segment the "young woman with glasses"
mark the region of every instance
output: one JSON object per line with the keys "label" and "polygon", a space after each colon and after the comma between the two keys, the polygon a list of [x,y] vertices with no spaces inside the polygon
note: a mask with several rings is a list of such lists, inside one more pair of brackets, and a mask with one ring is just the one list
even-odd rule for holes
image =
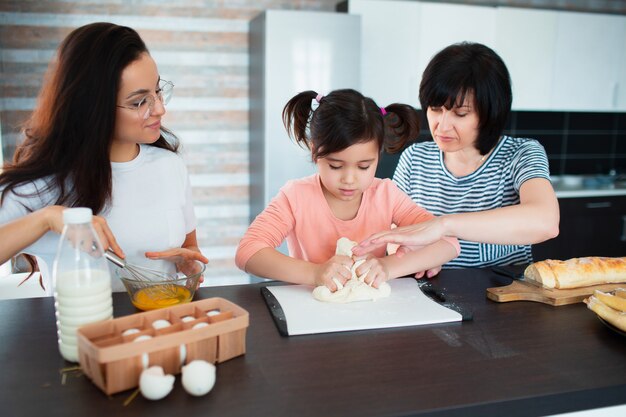
{"label": "young woman with glasses", "polygon": [[[172,94],[173,84],[160,78],[157,66],[137,32],[130,28],[108,23],[94,23],[76,29],[67,36],[50,65],[34,111],[25,125],[23,142],[18,145],[12,163],[6,163],[0,176],[0,225],[20,220],[28,224],[28,241],[19,243],[25,253],[36,256],[45,283],[49,283],[50,272],[58,240],[57,234],[61,207],[90,207],[97,216],[95,221],[105,247],[110,247],[131,262],[142,263],[146,258],[176,260],[178,268],[184,268],[189,260],[208,262],[197,247],[196,226],[188,175],[184,162],[178,154],[178,139],[160,124],[166,105]],[[41,210],[49,216],[33,215],[30,223],[22,217]],[[118,279],[112,281],[114,290],[124,290]],[[16,238],[6,233],[2,240]]]}

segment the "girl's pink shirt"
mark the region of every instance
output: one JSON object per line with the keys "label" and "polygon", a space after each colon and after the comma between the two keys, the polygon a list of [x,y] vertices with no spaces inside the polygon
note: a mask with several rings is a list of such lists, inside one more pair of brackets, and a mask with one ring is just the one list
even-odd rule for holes
{"label": "girl's pink shirt", "polygon": [[[391,225],[404,226],[419,223],[432,219],[434,215],[417,205],[390,180],[375,178],[371,186],[364,191],[360,207],[356,216],[350,220],[342,220],[335,217],[325,199],[318,174],[290,181],[283,187],[262,213],[257,216],[241,240],[237,250],[235,262],[240,269],[244,270],[249,259],[260,250],[268,247],[276,249],[286,238],[290,256],[315,263],[323,263],[335,255],[336,243],[339,238],[345,237],[358,242],[377,232],[391,229]],[[460,253],[460,247],[457,238],[443,238],[448,242]],[[371,254],[380,258],[385,256],[385,248],[381,247]]]}

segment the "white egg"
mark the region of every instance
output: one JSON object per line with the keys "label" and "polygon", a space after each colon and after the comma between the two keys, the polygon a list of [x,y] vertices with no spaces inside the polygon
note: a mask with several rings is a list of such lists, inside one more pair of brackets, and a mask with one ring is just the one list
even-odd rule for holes
{"label": "white egg", "polygon": [[150,400],[158,400],[163,398],[169,394],[172,391],[175,379],[174,375],[165,375],[162,367],[158,366],[153,366],[146,369],[141,373],[139,383],[140,391],[144,397]]}
{"label": "white egg", "polygon": [[140,330],[136,328],[130,328],[126,330],[121,334],[124,336],[135,334],[140,332]]}
{"label": "white egg", "polygon": [[[144,369],[148,368],[149,364],[149,357],[148,353],[143,353],[141,357],[142,365]],[[153,337],[149,335],[141,335],[134,339],[133,342],[138,342],[151,339]]]}
{"label": "white egg", "polygon": [[221,314],[219,309],[215,309],[207,312],[206,315],[210,317],[213,316]]}
{"label": "white egg", "polygon": [[184,322],[189,322],[195,320],[195,317],[191,316],[185,316],[181,318],[181,321]]}
{"label": "white egg", "polygon": [[185,361],[187,356],[187,352],[186,345],[182,344],[179,348],[179,358],[181,366],[183,364],[184,364]]}
{"label": "white egg", "polygon": [[133,342],[138,342],[151,339],[153,337],[149,335],[141,335],[134,339]]}
{"label": "white egg", "polygon": [[207,394],[214,386],[216,379],[216,367],[211,363],[201,360],[194,360],[182,368],[182,384],[185,390],[190,394],[196,396],[201,396]]}
{"label": "white egg", "polygon": [[204,322],[200,322],[196,324],[192,327],[192,329],[196,329],[208,326],[208,323]]}
{"label": "white egg", "polygon": [[152,327],[155,329],[159,329],[171,326],[171,324],[168,320],[162,319],[158,319],[160,320],[156,320],[152,323]]}

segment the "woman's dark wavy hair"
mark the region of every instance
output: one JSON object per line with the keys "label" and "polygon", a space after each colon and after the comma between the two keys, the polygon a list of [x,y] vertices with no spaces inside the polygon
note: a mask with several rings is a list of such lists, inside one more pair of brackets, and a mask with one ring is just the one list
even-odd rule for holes
{"label": "woman's dark wavy hair", "polygon": [[[6,164],[0,178],[0,188],[4,188],[0,202],[4,201],[5,193],[11,191],[16,192],[16,187],[34,180],[43,178],[47,180],[47,188],[38,192],[52,190],[59,191],[56,204],[72,207],[90,207],[96,214],[104,210],[111,199],[112,187],[112,174],[109,152],[116,122],[116,104],[122,71],[131,63],[149,51],[136,31],[130,28],[109,23],[94,23],[77,28],[66,37],[59,47],[56,58],[50,63],[38,100],[37,106],[24,127],[24,141],[17,147],[12,163]],[[161,136],[152,146],[178,152],[178,139],[166,129],[162,128]]]}
{"label": "woman's dark wavy hair", "polygon": [[419,134],[419,114],[411,105],[395,103],[383,108],[379,107],[373,100],[352,89],[342,89],[334,91],[320,99],[318,109],[312,110],[311,102],[319,95],[314,91],[305,91],[298,94],[288,101],[282,112],[283,122],[288,133],[298,144],[311,150],[313,161],[343,150],[355,144],[376,140],[379,148],[391,153],[401,151],[406,143],[417,138]]}
{"label": "woman's dark wavy hair", "polygon": [[510,75],[503,61],[493,50],[482,44],[465,42],[448,46],[434,56],[424,71],[420,86],[419,97],[422,109],[426,111],[429,107],[439,107],[443,106],[448,109],[462,105],[467,94],[473,94],[476,108],[479,119],[479,129],[476,147],[482,155],[487,154],[496,144],[503,131],[511,109],[512,97]]}

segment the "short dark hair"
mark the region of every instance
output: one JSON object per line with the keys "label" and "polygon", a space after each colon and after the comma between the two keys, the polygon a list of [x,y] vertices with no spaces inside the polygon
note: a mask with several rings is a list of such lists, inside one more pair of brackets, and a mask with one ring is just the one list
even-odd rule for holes
{"label": "short dark hair", "polygon": [[[392,153],[402,150],[407,142],[416,139],[419,134],[419,114],[413,106],[397,103],[391,104],[383,108],[378,106],[373,100],[352,89],[341,89],[334,91],[323,97],[314,91],[304,91],[295,96],[285,105],[282,115],[284,124],[288,133],[298,144],[311,150],[314,161],[345,149],[355,144],[376,140],[379,149]],[[320,102],[316,110],[312,110],[311,103],[316,99]]]}
{"label": "short dark hair", "polygon": [[448,46],[435,55],[424,70],[420,86],[419,97],[422,109],[425,113],[429,107],[439,107],[443,106],[450,109],[456,105],[462,105],[467,94],[473,94],[479,119],[479,129],[476,147],[482,155],[487,154],[496,144],[503,131],[511,109],[512,97],[510,75],[503,61],[493,50],[486,46],[478,43],[463,42]]}

